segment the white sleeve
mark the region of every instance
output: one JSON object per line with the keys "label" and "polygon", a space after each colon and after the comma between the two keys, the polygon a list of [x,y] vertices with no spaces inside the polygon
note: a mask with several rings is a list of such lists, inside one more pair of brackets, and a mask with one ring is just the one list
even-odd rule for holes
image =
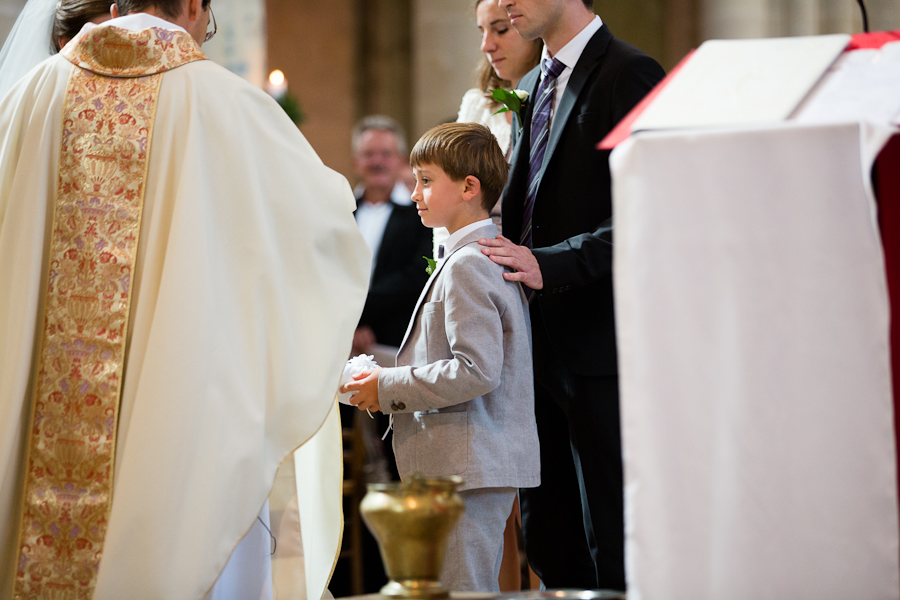
{"label": "white sleeve", "polygon": [[474,88],[467,91],[462,98],[457,120],[458,123],[469,123],[471,122],[485,124],[485,106],[487,101],[481,90]]}

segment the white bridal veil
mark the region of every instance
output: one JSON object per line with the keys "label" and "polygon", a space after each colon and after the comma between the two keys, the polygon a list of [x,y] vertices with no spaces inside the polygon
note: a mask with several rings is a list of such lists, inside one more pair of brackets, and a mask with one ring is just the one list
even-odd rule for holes
{"label": "white bridal veil", "polygon": [[53,22],[58,0],[29,0],[19,16],[0,52],[0,100],[5,97],[12,86],[35,66],[55,53],[51,40]]}

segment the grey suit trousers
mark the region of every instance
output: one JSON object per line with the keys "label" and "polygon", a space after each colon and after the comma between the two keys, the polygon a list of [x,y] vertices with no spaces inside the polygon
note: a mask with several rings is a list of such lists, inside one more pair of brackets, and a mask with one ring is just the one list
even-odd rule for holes
{"label": "grey suit trousers", "polygon": [[453,592],[500,592],[498,580],[503,550],[503,535],[517,492],[516,488],[502,487],[498,488],[479,488],[458,492],[465,502],[465,512],[450,534],[441,577],[442,586]]}

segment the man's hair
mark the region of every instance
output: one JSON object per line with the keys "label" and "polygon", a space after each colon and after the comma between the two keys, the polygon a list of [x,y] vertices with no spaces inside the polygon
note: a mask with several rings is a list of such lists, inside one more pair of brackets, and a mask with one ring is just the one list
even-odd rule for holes
{"label": "man's hair", "polygon": [[[184,4],[184,0],[114,0],[120,14],[124,16],[131,13],[144,12],[150,8],[154,8],[167,17],[172,19],[176,19],[181,15]],[[205,9],[209,7],[210,0],[202,0],[201,8]]]}
{"label": "man's hair", "polygon": [[405,133],[402,126],[395,120],[391,117],[380,115],[372,115],[362,118],[354,127],[352,133],[352,151],[354,156],[357,154],[362,137],[364,133],[371,130],[380,131],[386,131],[393,134],[397,143],[398,151],[401,156],[407,154],[407,143]]}
{"label": "man's hair", "polygon": [[431,164],[438,166],[454,181],[462,181],[468,176],[474,176],[481,182],[482,206],[489,213],[499,199],[507,180],[509,166],[495,137],[487,127],[474,123],[448,123],[433,128],[424,134],[415,145],[410,156],[410,164],[413,168]]}
{"label": "man's hair", "polygon": [[71,39],[75,37],[86,23],[92,19],[103,15],[110,16],[110,0],[62,0],[57,3],[53,24],[51,42],[56,52],[60,52],[58,38],[63,37]]}
{"label": "man's hair", "polygon": [[587,9],[593,10],[593,4],[594,4],[593,0],[582,0],[584,5]]}

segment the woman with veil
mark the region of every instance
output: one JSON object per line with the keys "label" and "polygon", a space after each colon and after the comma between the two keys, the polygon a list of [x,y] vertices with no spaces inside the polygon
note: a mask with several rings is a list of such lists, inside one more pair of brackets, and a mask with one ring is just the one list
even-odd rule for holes
{"label": "woman with veil", "polygon": [[4,99],[12,86],[35,66],[54,54],[81,30],[85,23],[90,22],[98,24],[110,18],[110,7],[112,0],[28,0],[0,52],[0,100]]}

